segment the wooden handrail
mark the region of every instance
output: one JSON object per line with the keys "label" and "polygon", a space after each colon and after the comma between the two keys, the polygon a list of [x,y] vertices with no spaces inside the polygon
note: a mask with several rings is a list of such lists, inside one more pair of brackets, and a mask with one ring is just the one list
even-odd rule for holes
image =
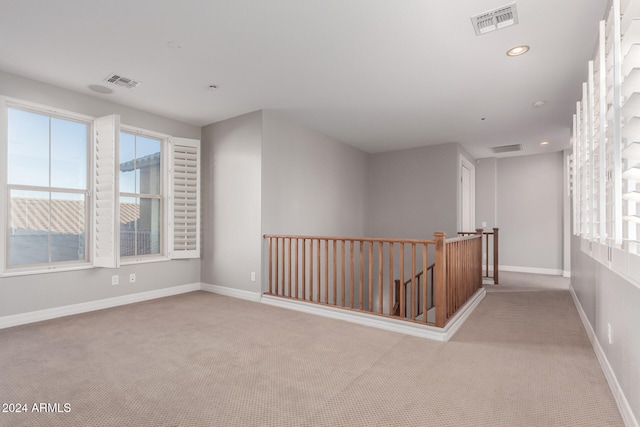
{"label": "wooden handrail", "polygon": [[[285,235],[264,234],[268,244],[268,288],[266,293],[270,295],[337,307],[436,326],[443,327],[447,322],[481,284],[481,235],[464,236],[445,239],[445,233],[434,233],[434,239],[361,238],[357,237]],[[435,318],[428,316],[428,311],[435,307]]]}
{"label": "wooden handrail", "polygon": [[353,237],[329,236],[317,236],[295,235],[282,235],[266,234],[262,236],[267,239],[270,238],[301,239],[314,240],[320,239],[321,240],[331,240],[352,242],[372,242],[395,243],[404,243],[427,244],[435,244],[435,240],[413,239],[385,238],[375,238]]}

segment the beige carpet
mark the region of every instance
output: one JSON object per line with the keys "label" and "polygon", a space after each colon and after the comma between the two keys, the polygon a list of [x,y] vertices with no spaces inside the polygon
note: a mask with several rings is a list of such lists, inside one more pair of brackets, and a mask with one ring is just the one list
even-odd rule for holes
{"label": "beige carpet", "polygon": [[[615,403],[568,292],[539,284],[540,278],[505,274],[499,287],[489,287],[487,296],[450,343],[441,343],[202,292],[197,292],[24,326],[0,330],[0,403],[27,403],[28,413],[0,413],[0,426],[442,426],[622,426]],[[58,403],[61,413],[31,412],[34,403]]]}

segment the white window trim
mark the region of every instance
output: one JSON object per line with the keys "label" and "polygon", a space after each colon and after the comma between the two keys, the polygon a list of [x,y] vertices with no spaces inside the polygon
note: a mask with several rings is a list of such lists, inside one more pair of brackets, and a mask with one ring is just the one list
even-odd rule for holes
{"label": "white window trim", "polygon": [[[95,239],[96,187],[94,180],[96,171],[95,161],[96,149],[95,135],[96,131],[95,121],[99,118],[75,112],[0,95],[0,126],[4,131],[0,133],[0,162],[4,170],[0,175],[0,223],[5,228],[0,234],[0,247],[7,249],[8,206],[7,177],[8,139],[7,127],[8,121],[8,108],[15,107],[40,113],[71,118],[91,123],[91,133],[93,137],[90,143],[88,158],[89,195],[87,201],[90,205],[86,231],[87,235],[88,260],[43,265],[43,264],[7,268],[6,256],[0,257],[0,277],[8,277],[90,269],[98,267],[117,268],[122,265],[128,265],[167,261],[184,258],[199,258],[201,245],[200,239],[201,221],[200,215],[201,199],[200,187],[201,163],[201,148],[199,140],[174,137],[169,135],[128,125],[120,125],[118,115],[113,115],[117,123],[117,132],[114,128],[114,180],[112,184],[115,188],[119,177],[119,166],[118,146],[115,142],[119,136],[120,131],[144,135],[162,139],[164,152],[161,190],[164,214],[162,221],[163,232],[162,241],[163,253],[159,255],[128,257],[120,258],[119,235],[119,185],[113,192],[117,199],[113,212],[114,239],[112,248],[115,254],[111,262],[101,266],[96,263]],[[173,183],[173,144],[189,145],[197,148],[197,178],[196,191],[197,195],[196,248],[188,251],[174,251],[173,244],[174,229],[172,224],[174,192]]]}
{"label": "white window trim", "polygon": [[[0,95],[0,138],[0,163],[3,171],[0,175],[0,223],[3,229],[0,233],[0,245],[4,253],[0,258],[0,276],[7,276],[44,273],[49,272],[83,269],[91,267],[92,252],[90,247],[92,240],[92,228],[90,213],[93,210],[89,207],[92,202],[92,186],[90,182],[92,149],[93,145],[90,140],[87,152],[87,178],[88,194],[86,200],[87,205],[85,212],[90,214],[86,216],[85,243],[86,259],[73,261],[54,263],[43,263],[21,266],[8,267],[7,263],[8,245],[7,235],[9,223],[8,210],[8,170],[6,166],[8,161],[8,110],[12,108],[55,117],[88,123],[89,131],[93,135],[93,117],[79,113],[6,96]],[[51,191],[51,187],[43,187],[43,191]]]}
{"label": "white window trim", "polygon": [[[623,105],[621,88],[623,62],[621,46],[623,33],[621,25],[629,25],[634,16],[623,14],[626,20],[621,24],[620,0],[613,0],[607,20],[600,23],[600,32],[598,54],[599,68],[613,68],[613,81],[604,81],[604,76],[600,73],[599,113],[600,129],[598,150],[599,176],[593,176],[594,169],[593,158],[595,144],[588,137],[594,137],[593,133],[585,135],[584,121],[587,117],[585,109],[589,109],[589,117],[593,116],[593,101],[585,105],[584,90],[582,102],[578,102],[574,119],[573,142],[574,170],[573,213],[574,235],[580,237],[580,247],[584,253],[640,289],[640,253],[634,252],[633,247],[626,239],[635,237],[635,233],[625,234],[623,212],[624,208],[622,194],[623,187],[622,156],[623,135],[621,126]],[[586,216],[585,201],[592,199],[599,196],[600,231],[604,230],[609,234],[605,236],[595,231],[593,222]],[[605,136],[603,127],[604,119],[603,99],[609,99],[612,104],[606,131],[606,148],[603,143]],[[592,65],[590,65],[590,85],[593,85]],[[610,47],[609,57],[604,57]],[[605,222],[609,222],[612,226],[607,228]],[[586,163],[586,158],[590,158],[590,163]],[[609,37],[604,37],[607,30]],[[640,91],[633,88],[636,94]],[[612,205],[610,210],[607,201]]]}
{"label": "white window trim", "polygon": [[[141,136],[145,136],[161,140],[161,157],[162,161],[161,166],[161,186],[160,191],[162,211],[161,232],[161,249],[160,254],[140,255],[120,257],[120,265],[127,265],[166,261],[172,260],[169,256],[169,212],[170,206],[169,199],[170,194],[169,183],[170,179],[169,174],[171,160],[169,155],[170,147],[169,142],[172,137],[170,135],[156,132],[128,125],[120,125],[120,132],[124,132]],[[118,189],[118,200],[120,192]],[[120,248],[117,249],[119,254]]]}

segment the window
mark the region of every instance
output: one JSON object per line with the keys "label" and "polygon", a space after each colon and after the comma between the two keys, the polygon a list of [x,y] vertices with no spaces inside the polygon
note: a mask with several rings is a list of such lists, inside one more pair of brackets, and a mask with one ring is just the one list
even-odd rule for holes
{"label": "window", "polygon": [[163,251],[162,240],[164,236],[162,232],[164,198],[162,194],[164,188],[162,164],[164,140],[140,134],[120,132],[120,153],[119,174],[120,198],[120,256],[125,257],[155,255],[161,255]]}
{"label": "window", "polygon": [[[583,98],[577,105],[577,111],[574,117],[573,144],[573,181],[574,233],[582,238],[581,245],[582,250],[606,266],[640,284],[640,119],[637,113],[637,106],[640,101],[640,69],[636,67],[636,58],[640,56],[640,21],[630,18],[637,14],[621,12],[621,0],[613,0],[607,19],[600,23],[599,45],[594,58],[589,64],[589,81],[583,85]],[[634,2],[626,2],[627,12]]]}
{"label": "window", "polygon": [[118,268],[121,260],[127,262],[142,262],[161,259],[196,258],[200,256],[200,141],[179,138],[124,126],[121,132],[119,115],[95,118],[0,96],[0,223],[5,224],[0,236],[0,247],[6,248],[4,256],[0,256],[0,274],[26,274],[72,268],[106,267]]}
{"label": "window", "polygon": [[90,137],[90,122],[79,118],[47,113],[18,106],[12,106],[7,109],[7,198],[8,202],[7,257],[5,261],[8,268],[67,262],[88,261],[88,230],[87,223],[89,202],[87,157]]}

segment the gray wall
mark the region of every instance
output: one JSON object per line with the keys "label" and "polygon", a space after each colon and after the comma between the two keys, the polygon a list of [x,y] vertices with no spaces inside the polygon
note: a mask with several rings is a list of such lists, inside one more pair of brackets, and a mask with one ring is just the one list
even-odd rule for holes
{"label": "gray wall", "polygon": [[371,154],[368,169],[366,232],[371,237],[386,237],[431,239],[435,231],[444,231],[448,237],[455,237],[457,230],[458,188],[458,163],[459,147],[457,143],[450,143],[441,145],[381,153]]}
{"label": "gray wall", "polygon": [[362,236],[365,231],[363,219],[365,214],[366,168],[368,155],[364,152],[307,128],[302,127],[271,111],[266,110],[263,117],[263,160],[262,187],[263,205],[262,225],[264,234],[276,234]]}
{"label": "gray wall", "polygon": [[497,226],[496,198],[497,174],[497,158],[478,159],[475,163],[476,184],[475,195],[476,217],[476,228],[482,227],[482,223],[485,222],[487,227],[483,227],[489,230]]}
{"label": "gray wall", "polygon": [[[640,334],[637,329],[640,324],[640,287],[618,275],[581,251],[579,237],[572,236],[571,282],[580,303],[615,375],[636,419],[640,419]],[[608,323],[612,328],[612,344],[608,344]]]}
{"label": "gray wall", "polygon": [[524,267],[545,270],[561,273],[563,268],[563,154],[559,152],[545,154],[503,158],[497,159],[497,219],[500,230],[500,265],[515,267]]}
{"label": "gray wall", "polygon": [[[93,268],[73,271],[0,278],[0,316],[4,316],[58,307],[165,288],[185,284],[200,282],[200,259],[197,260],[181,260],[124,266],[118,269]],[[6,73],[0,72],[0,94],[92,116],[99,116],[111,114],[121,114],[121,123],[180,137],[200,139],[200,128],[107,101],[109,96],[94,97],[70,91]],[[120,275],[120,285],[111,286],[111,275]],[[128,284],[128,273],[136,273],[136,283]]]}
{"label": "gray wall", "polygon": [[[205,243],[201,273],[201,279],[203,283],[228,287],[246,291],[259,292],[261,280],[261,217],[262,213],[261,188],[262,153],[262,112],[258,111],[209,125],[203,128],[202,136],[203,148],[203,200],[204,204],[203,225]],[[251,281],[251,272],[257,273],[255,282]]]}
{"label": "gray wall", "polygon": [[[205,246],[201,271],[202,282],[253,292],[261,291],[263,257],[261,252],[266,249],[262,234],[337,235],[362,236],[364,231],[363,219],[365,195],[367,154],[312,130],[302,127],[267,109],[213,124],[203,128],[203,165],[204,235]],[[256,272],[256,282],[250,282],[251,272]]]}

